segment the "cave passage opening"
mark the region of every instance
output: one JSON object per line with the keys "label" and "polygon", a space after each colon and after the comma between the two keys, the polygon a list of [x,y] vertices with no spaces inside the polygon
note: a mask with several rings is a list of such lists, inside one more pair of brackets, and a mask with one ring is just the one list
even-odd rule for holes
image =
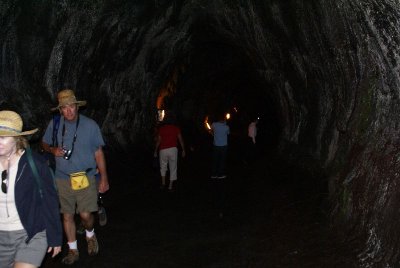
{"label": "cave passage opening", "polygon": [[[275,85],[269,83],[258,74],[255,63],[247,55],[241,47],[237,45],[231,40],[227,40],[209,29],[209,27],[197,27],[191,38],[190,51],[185,51],[186,55],[179,72],[175,93],[163,99],[165,109],[174,110],[183,126],[186,136],[195,133],[199,135],[208,135],[204,121],[213,122],[216,113],[229,113],[231,117],[227,120],[231,130],[231,141],[240,143],[247,138],[247,128],[252,119],[259,118],[257,138],[259,142],[259,147],[261,151],[275,152],[279,143],[282,128],[276,99],[273,95]],[[184,129],[193,127],[195,131]],[[201,139],[205,142],[210,139]],[[194,137],[188,137],[190,141]]]}
{"label": "cave passage opening", "polygon": [[[297,68],[288,66],[290,60],[284,56],[271,54],[271,66],[279,60],[286,68],[281,75],[287,77],[287,85],[273,84],[280,79],[268,78],[260,72],[259,55],[249,53],[249,49],[243,46],[244,42],[228,38],[212,26],[206,24],[194,25],[188,50],[182,52],[176,65],[169,69],[178,71],[174,79],[175,87],[173,94],[164,98],[164,108],[174,110],[182,127],[183,135],[190,145],[195,142],[198,147],[211,149],[212,139],[204,124],[205,120],[213,121],[213,115],[222,111],[231,115],[228,124],[231,128],[230,141],[230,153],[234,155],[231,164],[242,165],[241,159],[245,150],[247,139],[247,128],[252,118],[260,118],[258,125],[257,142],[258,151],[257,170],[254,175],[259,182],[259,196],[267,196],[271,194],[270,190],[271,186],[279,191],[287,184],[291,197],[296,202],[306,202],[312,197],[317,199],[317,209],[325,210],[320,214],[327,216],[327,182],[319,170],[308,170],[309,167],[314,168],[313,158],[305,159],[303,151],[313,151],[313,148],[303,148],[299,150],[298,145],[301,141],[288,142],[287,133],[295,132],[297,118],[311,114],[297,115],[297,111],[292,105],[296,102],[307,101],[307,97],[295,96],[294,91],[304,86],[298,78],[302,74],[296,73]],[[304,140],[313,140],[312,126],[309,135],[298,137]],[[279,67],[270,72],[279,76]],[[266,199],[262,197],[260,202],[268,206]],[[303,163],[297,163],[295,159],[304,159]],[[313,102],[303,104],[312,107]],[[311,166],[303,166],[304,162]]]}

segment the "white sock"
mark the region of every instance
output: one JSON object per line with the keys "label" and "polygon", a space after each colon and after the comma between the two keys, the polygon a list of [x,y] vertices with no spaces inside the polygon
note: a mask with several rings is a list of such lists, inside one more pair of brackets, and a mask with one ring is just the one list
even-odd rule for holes
{"label": "white sock", "polygon": [[89,238],[93,237],[95,233],[93,228],[92,231],[85,230],[86,232],[86,237]]}
{"label": "white sock", "polygon": [[73,241],[75,242],[68,242],[69,249],[73,249],[77,250],[77,240]]}

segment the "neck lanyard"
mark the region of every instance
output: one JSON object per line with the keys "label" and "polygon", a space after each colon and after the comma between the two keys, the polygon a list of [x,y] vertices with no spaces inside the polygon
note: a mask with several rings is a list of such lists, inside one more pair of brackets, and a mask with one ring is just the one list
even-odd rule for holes
{"label": "neck lanyard", "polygon": [[[71,148],[72,151],[74,149],[74,145],[77,137],[77,131],[79,124],[79,114],[76,121],[76,127],[72,143]],[[63,149],[65,130],[65,117],[63,120],[62,137],[62,141],[61,146]]]}

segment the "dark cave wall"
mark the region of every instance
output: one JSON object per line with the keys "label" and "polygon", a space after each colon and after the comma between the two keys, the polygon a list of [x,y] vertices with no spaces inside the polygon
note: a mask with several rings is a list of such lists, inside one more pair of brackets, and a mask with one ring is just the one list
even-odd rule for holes
{"label": "dark cave wall", "polygon": [[[153,127],[156,111],[154,106],[158,91],[172,68],[180,47],[172,29],[163,29],[172,18],[168,15],[175,6],[168,7],[166,15],[158,11],[153,11],[154,3],[147,3],[116,1],[81,2],[77,1],[66,2],[56,1],[20,1],[14,4],[9,3],[1,8],[3,20],[1,39],[3,49],[1,70],[2,76],[1,82],[2,106],[21,110],[29,124],[37,121],[43,129],[47,123],[41,121],[43,114],[50,118],[49,109],[55,106],[55,95],[60,88],[69,87],[74,89],[80,99],[88,100],[89,104],[85,111],[102,125],[103,132],[115,146],[125,147],[131,143],[140,143]],[[28,115],[23,111],[33,111]]]}
{"label": "dark cave wall", "polygon": [[[398,258],[398,232],[395,219],[398,208],[397,166],[398,146],[398,120],[397,116],[399,107],[398,90],[398,47],[399,37],[397,33],[399,24],[395,22],[399,12],[399,7],[393,4],[369,1],[369,3],[341,5],[343,28],[347,38],[338,39],[347,45],[340,50],[338,65],[343,74],[338,76],[343,80],[343,85],[338,91],[336,113],[340,116],[335,123],[339,136],[336,155],[329,169],[331,187],[330,192],[336,202],[332,214],[334,220],[342,221],[348,241],[359,235],[367,238],[365,248],[360,249],[358,257],[362,267],[376,267],[393,266]],[[349,10],[353,11],[351,16]]]}
{"label": "dark cave wall", "polygon": [[217,45],[228,48],[237,60],[220,60],[219,69],[230,68],[235,65],[251,70],[251,79],[260,81],[257,90],[273,107],[279,126],[278,148],[282,156],[310,169],[315,169],[324,174],[329,185],[332,222],[344,239],[362,241],[357,251],[361,267],[381,267],[394,264],[399,258],[397,218],[399,203],[398,175],[399,83],[399,4],[389,0],[341,1],[184,1],[47,1],[9,1],[0,3],[0,95],[0,107],[14,109],[22,113],[27,125],[38,125],[44,128],[50,115],[49,109],[55,105],[54,95],[62,86],[75,89],[79,98],[88,100],[88,107],[83,111],[99,122],[109,144],[127,149],[133,144],[151,144],[151,133],[155,124],[156,102],[160,89],[176,94],[176,108],[187,102],[196,104],[194,110],[200,119],[206,112],[207,96],[214,94],[214,90],[227,90],[226,95],[232,94],[217,77],[223,73],[214,66],[195,67],[205,44]]}

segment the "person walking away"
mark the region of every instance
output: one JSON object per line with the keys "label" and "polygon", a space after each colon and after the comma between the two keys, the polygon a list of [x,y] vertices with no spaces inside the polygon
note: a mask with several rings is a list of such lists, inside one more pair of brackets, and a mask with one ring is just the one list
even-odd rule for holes
{"label": "person walking away", "polygon": [[[64,89],[59,92],[57,96],[58,100],[58,105],[55,109],[59,109],[61,114],[59,130],[57,136],[59,146],[55,147],[51,146],[53,129],[52,130],[53,123],[50,122],[43,137],[42,142],[43,149],[47,152],[52,153],[55,157],[56,163],[55,180],[58,188],[61,211],[63,215],[63,223],[69,249],[68,254],[61,260],[65,264],[72,264],[79,260],[79,254],[77,246],[76,233],[76,225],[74,219],[75,212],[79,213],[80,218],[85,228],[86,238],[88,249],[88,255],[91,256],[98,254],[99,247],[96,235],[94,231],[94,217],[93,212],[98,212],[97,198],[98,192],[103,193],[109,190],[109,186],[104,153],[102,148],[105,144],[98,124],[93,120],[79,113],[79,107],[86,105],[86,101],[78,101],[75,96],[74,91],[70,89]],[[97,188],[95,178],[96,166],[100,174],[100,180]]]}
{"label": "person walking away", "polygon": [[177,144],[179,140],[182,151],[182,157],[185,157],[185,147],[180,128],[176,124],[175,116],[171,112],[167,113],[161,125],[158,130],[158,134],[156,136],[156,141],[154,153],[154,157],[157,157],[157,153],[159,149],[160,170],[161,176],[161,189],[164,189],[166,185],[166,173],[169,166],[170,173],[168,190],[173,192],[176,186],[174,185],[177,180],[177,174],[178,152]]}
{"label": "person walking away", "polygon": [[228,145],[228,136],[230,132],[230,129],[226,122],[224,114],[221,114],[217,116],[218,121],[212,123],[211,128],[211,133],[213,136],[213,146],[212,167],[211,178],[215,179],[216,178],[221,179],[226,178],[226,165]]}
{"label": "person walking away", "polygon": [[224,180],[227,176],[226,169],[227,156],[228,146],[228,136],[230,133],[230,129],[226,122],[225,115],[221,113],[222,114],[217,115],[217,121],[212,123],[211,128],[211,133],[213,136],[212,168],[211,173],[211,179],[213,179],[214,189],[214,201],[219,211],[219,218],[223,218],[223,211],[225,196],[225,185]]}
{"label": "person walking away", "polygon": [[258,117],[252,120],[248,126],[248,132],[247,147],[246,145],[247,151],[245,155],[245,163],[250,164],[248,163],[252,163],[255,159],[256,155],[256,141],[257,131]]}
{"label": "person walking away", "polygon": [[19,114],[13,111],[1,110],[0,115],[0,163],[1,179],[0,204],[0,261],[1,267],[10,268],[31,268],[40,266],[47,251],[54,257],[61,251],[62,239],[62,229],[59,214],[59,206],[57,194],[54,184],[52,174],[45,159],[40,155],[31,151],[26,136],[36,133],[38,129],[22,131],[23,121]]}

